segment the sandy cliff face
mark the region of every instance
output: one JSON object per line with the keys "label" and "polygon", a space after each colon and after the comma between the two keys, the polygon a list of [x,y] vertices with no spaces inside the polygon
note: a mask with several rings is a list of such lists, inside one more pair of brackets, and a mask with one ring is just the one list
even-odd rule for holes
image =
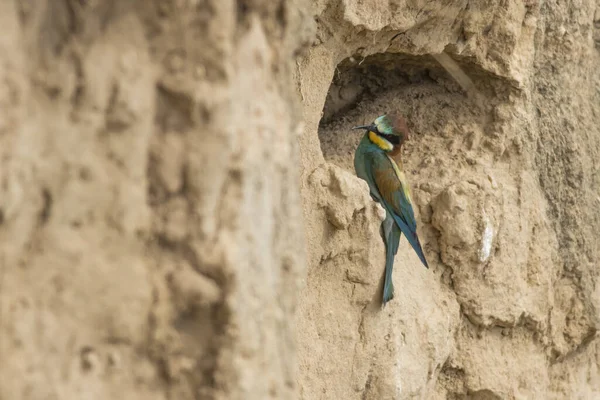
{"label": "sandy cliff face", "polygon": [[[599,244],[594,233],[599,227],[598,173],[600,93],[599,12],[593,2],[489,2],[477,5],[470,2],[368,2],[330,1],[313,5],[318,38],[298,66],[306,127],[302,142],[304,216],[307,226],[308,271],[298,316],[299,387],[302,398],[386,399],[407,398],[472,398],[479,399],[542,398],[594,398],[600,395],[598,327],[600,300],[598,281]],[[383,212],[369,200],[366,184],[353,175],[352,156],[362,133],[348,130],[392,109],[404,112],[415,135],[402,156],[417,206],[421,238],[432,269],[425,270],[406,241],[402,240],[394,271],[396,297],[385,310],[378,309],[385,253],[378,231]],[[472,80],[476,91],[470,98],[430,54],[446,50]]]}
{"label": "sandy cliff face", "polygon": [[298,184],[298,116],[292,72],[294,53],[302,43],[300,10],[275,1],[4,1],[0,7],[0,104],[0,359],[0,399],[123,399],[290,398],[295,390],[292,314],[303,268],[301,205]]}
{"label": "sandy cliff face", "polygon": [[[599,289],[598,280],[600,205],[600,7],[591,1],[428,2],[319,0],[314,2],[253,0],[4,1],[0,12],[0,399],[292,399],[429,399],[594,398],[600,396]],[[382,311],[379,306],[385,252],[378,231],[383,214],[352,170],[352,156],[361,133],[348,130],[394,108],[404,113],[414,134],[403,155],[415,202],[420,234],[431,269],[426,271],[403,239],[393,271],[397,297]],[[473,81],[470,97],[429,54],[449,53]]]}

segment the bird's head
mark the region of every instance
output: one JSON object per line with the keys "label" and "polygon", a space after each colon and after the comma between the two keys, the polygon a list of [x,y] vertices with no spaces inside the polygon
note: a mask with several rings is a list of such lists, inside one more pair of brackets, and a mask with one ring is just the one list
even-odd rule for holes
{"label": "bird's head", "polygon": [[354,127],[353,129],[363,129],[367,130],[370,140],[381,148],[386,151],[395,151],[399,150],[404,142],[409,139],[410,132],[405,119],[400,114],[395,112],[396,113],[385,114],[376,118],[372,124],[368,125]]}

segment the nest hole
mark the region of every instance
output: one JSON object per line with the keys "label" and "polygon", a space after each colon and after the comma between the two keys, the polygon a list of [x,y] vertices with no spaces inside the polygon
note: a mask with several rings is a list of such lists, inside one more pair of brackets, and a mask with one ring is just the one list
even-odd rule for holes
{"label": "nest hole", "polygon": [[[411,165],[410,159],[429,152],[440,151],[439,145],[445,147],[450,126],[466,125],[481,116],[481,111],[474,106],[458,83],[430,55],[418,56],[385,53],[373,55],[363,59],[349,57],[338,64],[326,98],[318,133],[324,159],[353,173],[353,158],[354,152],[364,132],[351,130],[352,126],[368,124],[380,115],[393,111],[398,111],[405,115],[412,133],[411,139],[406,145],[405,153]],[[471,77],[481,82],[481,72],[467,66],[465,68]],[[418,147],[419,151],[415,154],[413,150]]]}

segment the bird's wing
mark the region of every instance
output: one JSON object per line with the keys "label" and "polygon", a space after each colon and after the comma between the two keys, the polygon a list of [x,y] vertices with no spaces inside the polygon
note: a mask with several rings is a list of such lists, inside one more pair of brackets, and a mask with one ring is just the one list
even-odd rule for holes
{"label": "bird's wing", "polygon": [[382,153],[371,153],[371,161],[366,168],[370,169],[371,175],[380,196],[393,213],[403,221],[414,235],[416,232],[416,222],[413,209],[412,201],[410,195],[410,190],[404,174],[398,167],[394,161],[386,155]]}
{"label": "bird's wing", "polygon": [[420,242],[417,235],[417,226],[412,204],[409,187],[404,173],[391,158],[384,153],[378,152],[370,152],[365,159],[365,166],[367,174],[382,201],[382,205],[386,208],[387,212],[391,213],[394,220],[400,229],[405,235],[413,248],[425,266],[428,267]]}

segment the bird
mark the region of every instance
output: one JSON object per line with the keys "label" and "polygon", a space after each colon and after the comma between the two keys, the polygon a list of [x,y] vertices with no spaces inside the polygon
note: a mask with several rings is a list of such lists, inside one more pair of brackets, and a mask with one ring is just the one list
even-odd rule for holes
{"label": "bird", "polygon": [[409,186],[400,157],[402,146],[409,138],[410,133],[405,119],[400,113],[394,112],[379,116],[370,125],[356,126],[351,129],[364,129],[365,133],[356,150],[354,160],[354,165],[357,176],[367,182],[370,190],[370,194],[373,200],[381,204],[386,212],[386,216],[381,225],[380,231],[386,248],[386,259],[382,306],[394,298],[394,291],[392,277],[393,263],[398,250],[400,238],[403,233],[425,267],[429,268],[417,234],[417,223],[415,218]]}

